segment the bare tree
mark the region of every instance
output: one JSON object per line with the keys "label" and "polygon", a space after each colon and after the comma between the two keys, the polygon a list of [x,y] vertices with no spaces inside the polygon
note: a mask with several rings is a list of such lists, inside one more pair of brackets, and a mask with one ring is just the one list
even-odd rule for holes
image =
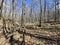
{"label": "bare tree", "polygon": [[57,5],[57,0],[53,0],[55,5],[55,12],[54,21],[57,22],[57,7],[56,3]]}
{"label": "bare tree", "polygon": [[57,0],[57,20],[59,23],[59,0]]}
{"label": "bare tree", "polygon": [[50,10],[49,4],[49,0],[48,0],[47,5],[48,14],[47,17],[47,22],[49,22],[49,17],[50,13],[49,9]]}
{"label": "bare tree", "polygon": [[56,23],[56,0],[55,1],[55,16],[54,20]]}
{"label": "bare tree", "polygon": [[41,27],[41,22],[42,10],[42,0],[40,0],[40,16],[39,23],[39,27]]}
{"label": "bare tree", "polygon": [[33,5],[33,0],[31,0],[30,9],[30,22],[33,22],[32,16],[33,17],[32,13],[33,9],[32,11]]}
{"label": "bare tree", "polygon": [[36,23],[37,20],[36,13],[35,11],[35,16],[34,20]]}
{"label": "bare tree", "polygon": [[16,11],[16,0],[12,0],[12,17],[13,27],[15,25],[16,19],[16,13],[15,15]]}
{"label": "bare tree", "polygon": [[0,18],[1,20],[2,14],[3,4],[4,0],[2,0],[0,8]]}
{"label": "bare tree", "polygon": [[44,0],[44,24],[46,20],[45,21],[46,17],[45,19],[46,13],[46,0]]}
{"label": "bare tree", "polygon": [[12,0],[12,22],[14,26],[14,4],[15,0]]}
{"label": "bare tree", "polygon": [[24,18],[25,12],[25,8],[26,4],[25,6],[25,0],[22,0],[22,10],[21,21],[21,26],[24,26]]}

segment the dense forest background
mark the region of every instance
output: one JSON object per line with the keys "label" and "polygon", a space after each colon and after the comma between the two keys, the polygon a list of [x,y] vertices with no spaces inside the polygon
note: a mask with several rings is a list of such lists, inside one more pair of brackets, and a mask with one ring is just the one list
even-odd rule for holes
{"label": "dense forest background", "polygon": [[60,0],[0,0],[0,45],[60,45]]}
{"label": "dense forest background", "polygon": [[[40,0],[27,0],[23,2],[25,4],[22,5],[22,0],[16,0],[16,1],[12,2],[12,0],[4,0],[3,7],[2,7],[3,9],[2,9],[2,15],[7,18],[8,17],[9,18],[12,19],[12,14],[14,18],[17,20],[21,20],[21,17],[24,12],[26,14],[24,15],[24,20],[25,22],[39,22],[39,18],[41,18],[41,20],[42,22],[45,22],[45,21],[55,21],[56,20],[56,21],[59,21],[59,17],[60,17],[59,15],[59,5],[60,5],[59,3],[59,0],[55,1],[55,0],[48,0],[48,1],[42,0],[40,5]],[[40,16],[40,13],[41,13],[41,16]],[[0,3],[2,2],[0,1]],[[14,8],[13,10],[12,8]],[[55,14],[55,12],[57,13]],[[13,13],[15,14],[13,15]],[[41,11],[41,10],[43,10]],[[55,3],[56,3],[56,4]],[[41,7],[40,7],[41,6]],[[24,9],[23,8],[24,8]],[[42,12],[42,13],[41,12]],[[56,19],[55,19],[56,18]],[[21,22],[21,21],[20,22]]]}

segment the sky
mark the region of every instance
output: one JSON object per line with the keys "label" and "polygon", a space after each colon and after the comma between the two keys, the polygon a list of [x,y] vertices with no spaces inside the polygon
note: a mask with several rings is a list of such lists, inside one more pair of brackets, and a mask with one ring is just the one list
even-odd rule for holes
{"label": "sky", "polygon": [[[22,7],[22,0],[17,0],[19,8],[20,7]],[[31,1],[32,0],[26,0],[26,6],[29,6]],[[49,0],[50,2],[51,5],[53,1],[53,0]],[[7,0],[9,4],[12,0]],[[42,0],[42,5],[44,5],[44,0]],[[35,0],[35,1],[36,1],[37,0]]]}
{"label": "sky", "polygon": [[[26,0],[26,5],[29,5],[31,0]],[[22,2],[22,0],[17,0],[17,1],[20,5]],[[6,0],[10,3],[12,0]],[[44,2],[44,0],[42,0],[42,5]],[[50,2],[51,4],[53,0],[50,0]],[[35,0],[35,1],[36,1],[37,0]]]}
{"label": "sky", "polygon": [[[34,6],[33,4],[34,8],[33,6],[34,12],[35,12],[39,13],[40,9],[40,5],[39,5],[37,0],[33,0],[37,2],[33,3],[36,5]],[[17,0],[18,4],[17,2],[17,8],[16,6],[17,10],[18,11],[19,11],[21,15],[22,11],[22,0]],[[26,0],[26,6],[29,10],[30,6],[31,0]],[[53,7],[52,2],[53,4],[53,0],[49,0],[50,2],[50,6]],[[42,11],[44,7],[44,0],[42,0]],[[6,1],[10,4],[12,4],[12,0],[8,0]],[[48,3],[48,0],[47,1]],[[11,6],[10,5],[10,7],[11,7]],[[52,10],[52,9],[51,8],[51,10]],[[28,10],[27,11],[28,13]]]}

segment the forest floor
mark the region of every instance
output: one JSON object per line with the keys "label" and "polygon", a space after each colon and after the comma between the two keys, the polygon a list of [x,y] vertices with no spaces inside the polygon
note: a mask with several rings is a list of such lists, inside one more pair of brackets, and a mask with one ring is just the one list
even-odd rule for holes
{"label": "forest floor", "polygon": [[[53,45],[51,44],[57,45],[55,44],[57,43],[52,41],[52,44],[49,40],[45,40],[40,38],[40,39],[33,37],[25,35],[25,39],[26,45],[46,45],[50,44]],[[51,32],[42,30],[29,30],[31,29],[25,31],[32,34],[33,34],[37,35],[35,34],[46,36],[52,37],[50,36],[56,37],[57,34],[55,32]],[[14,32],[14,34],[15,34],[13,38],[16,40],[20,39],[18,40],[21,41],[23,40],[23,38],[22,34],[17,33],[19,32]],[[0,40],[0,44],[2,45],[6,45],[10,44],[9,41],[9,39],[5,39],[3,35],[1,40],[1,37]]]}
{"label": "forest floor", "polygon": [[[59,36],[60,39],[60,24],[52,25],[45,23],[47,24],[42,24],[42,27],[35,26],[31,24],[32,25],[27,24],[25,25],[25,29],[26,33],[27,33],[40,36],[41,35],[47,37],[54,37],[54,38],[58,36]],[[52,41],[52,42],[48,40],[45,40],[40,38],[40,39],[26,35],[25,36],[25,41],[26,45],[47,45],[49,44],[53,45],[57,45],[56,42]],[[3,34],[2,36],[2,29],[0,32],[1,37],[0,35],[0,45],[10,45],[9,40],[10,39],[6,39],[4,36]],[[13,38],[16,40],[22,41],[23,40],[23,36],[21,35],[24,35],[17,32],[12,33],[14,34]],[[1,24],[0,22],[0,29],[2,26],[1,27],[2,23],[1,25],[2,21],[1,22],[0,20]]]}

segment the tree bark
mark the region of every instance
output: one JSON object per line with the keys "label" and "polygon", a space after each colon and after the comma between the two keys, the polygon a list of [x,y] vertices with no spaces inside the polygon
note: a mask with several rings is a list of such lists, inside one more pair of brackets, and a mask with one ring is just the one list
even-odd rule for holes
{"label": "tree bark", "polygon": [[46,20],[45,15],[46,17],[46,0],[44,0],[44,24]]}
{"label": "tree bark", "polygon": [[25,8],[26,4],[25,6],[25,0],[22,0],[22,10],[21,21],[21,26],[24,26],[24,18],[25,12]]}
{"label": "tree bark", "polygon": [[2,14],[3,4],[4,0],[2,0],[0,8],[0,18],[1,20]]}
{"label": "tree bark", "polygon": [[56,23],[56,0],[55,3],[55,16],[54,20]]}
{"label": "tree bark", "polygon": [[41,22],[42,10],[42,0],[40,0],[40,16],[39,23],[39,27],[41,27]]}
{"label": "tree bark", "polygon": [[50,16],[50,10],[49,12],[50,9],[49,4],[49,0],[48,0],[47,5],[48,14],[47,17],[47,21],[49,24],[49,18],[50,20],[49,14]]}

